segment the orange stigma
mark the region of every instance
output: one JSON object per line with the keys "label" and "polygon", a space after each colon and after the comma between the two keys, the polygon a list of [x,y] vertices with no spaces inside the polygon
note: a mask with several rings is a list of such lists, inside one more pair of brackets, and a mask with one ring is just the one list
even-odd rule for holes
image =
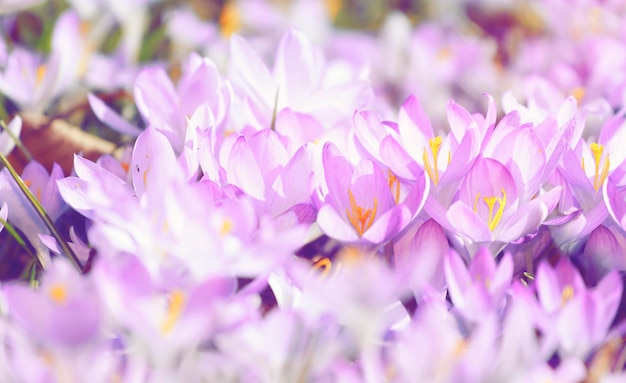
{"label": "orange stigma", "polygon": [[350,209],[346,208],[346,213],[349,220],[352,225],[361,237],[367,229],[368,230],[372,225],[376,215],[378,202],[376,198],[374,198],[373,205],[372,209],[365,209],[362,207],[357,205],[355,198],[351,190],[348,190],[349,197],[350,203]]}

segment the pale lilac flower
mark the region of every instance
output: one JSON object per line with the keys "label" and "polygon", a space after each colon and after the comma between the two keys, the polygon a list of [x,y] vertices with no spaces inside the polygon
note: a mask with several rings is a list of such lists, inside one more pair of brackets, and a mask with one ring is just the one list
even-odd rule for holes
{"label": "pale lilac flower", "polygon": [[459,199],[451,205],[445,217],[451,226],[468,241],[470,252],[482,244],[492,246],[494,251],[501,251],[501,244],[514,241],[525,235],[536,231],[541,223],[545,220],[550,210],[554,205],[560,189],[554,189],[529,201],[521,201],[518,187],[510,171],[501,163],[493,159],[479,157],[470,171],[465,177],[459,193]]}
{"label": "pale lilac flower", "polygon": [[203,342],[210,339],[221,326],[231,325],[220,321],[220,310],[235,292],[236,284],[234,278],[222,277],[210,278],[199,283],[178,284],[174,281],[154,280],[139,259],[133,256],[127,256],[123,258],[101,260],[94,269],[95,286],[113,321],[111,327],[113,331],[126,335],[121,335],[129,345],[135,344],[150,356],[150,360],[154,365],[175,363],[177,357],[184,351],[198,347]]}
{"label": "pale lilac flower", "polygon": [[36,54],[20,47],[15,47],[9,54],[6,65],[0,75],[0,92],[11,99],[24,111],[37,112],[41,112],[45,110],[51,101],[58,93],[57,81],[60,71],[60,60],[58,56],[52,56],[47,59],[43,58]]}
{"label": "pale lilac flower", "polygon": [[231,93],[229,85],[222,79],[212,61],[194,54],[189,57],[183,76],[175,87],[165,70],[159,67],[150,67],[141,71],[137,77],[134,90],[137,106],[145,121],[158,131],[166,136],[177,153],[181,152],[185,141],[187,125],[185,117],[191,117],[199,106],[208,105],[215,119],[216,126],[223,132],[229,112]]}
{"label": "pale lilac flower", "polygon": [[592,349],[604,340],[618,308],[622,293],[622,281],[617,272],[613,271],[607,274],[594,289],[588,290],[578,272],[569,261],[562,259],[554,269],[545,262],[540,265],[536,277],[536,286],[539,302],[545,313],[537,316],[538,323],[545,332],[549,342],[559,349],[560,354],[585,358]]}
{"label": "pale lilac flower", "polygon": [[[49,251],[38,235],[50,235],[49,230],[29,202],[9,173],[5,168],[0,174],[0,201],[6,203],[11,212],[11,223],[23,232],[43,261],[45,267],[49,262]],[[64,176],[60,166],[55,164],[50,175],[37,161],[32,161],[26,167],[23,172],[22,178],[35,197],[53,220],[59,217],[64,206],[56,183]]]}
{"label": "pale lilac flower", "polygon": [[273,310],[262,318],[256,318],[231,331],[220,334],[214,339],[218,349],[232,360],[237,363],[244,379],[266,382],[277,381],[291,382],[302,378],[313,379],[329,378],[329,365],[343,358],[350,344],[346,335],[341,333],[341,327],[329,316],[322,316],[318,318],[290,309]]}
{"label": "pale lilac flower", "polygon": [[259,215],[267,214],[278,219],[290,219],[286,215],[293,216],[293,223],[312,223],[315,217],[315,213],[310,197],[312,193],[313,152],[311,145],[302,146],[291,158],[279,136],[271,130],[264,129],[253,134],[248,139],[244,136],[232,136],[235,140],[230,149],[230,153],[221,155],[228,161],[223,164],[226,175],[226,182],[237,186],[244,192],[255,199],[256,210]]}
{"label": "pale lilac flower", "polygon": [[416,316],[412,322],[397,334],[398,339],[390,347],[390,362],[389,369],[392,381],[409,381],[413,380],[433,382],[480,382],[488,380],[488,374],[492,367],[492,361],[496,354],[498,324],[495,315],[489,315],[482,318],[482,322],[473,329],[470,334],[460,328],[456,319],[440,303],[429,302],[417,309]]}
{"label": "pale lilac flower", "polygon": [[450,251],[444,259],[444,270],[449,294],[455,308],[470,321],[477,321],[492,312],[500,309],[504,298],[511,283],[513,268],[512,257],[506,252],[497,266],[494,257],[484,246],[476,253],[468,268],[456,251]]}
{"label": "pale lilac flower", "polygon": [[48,345],[57,345],[67,347],[79,347],[93,341],[101,336],[102,314],[99,300],[94,296],[91,281],[81,277],[67,260],[59,257],[54,259],[49,266],[41,280],[37,292],[29,286],[18,282],[3,285],[3,291],[8,307],[10,318],[34,338]]}
{"label": "pale lilac flower", "polygon": [[428,194],[429,183],[425,174],[414,183],[405,196],[392,192],[390,187],[391,183],[376,164],[371,161],[363,159],[355,166],[347,161],[334,145],[327,143],[323,151],[324,174],[328,191],[324,196],[324,202],[318,213],[318,224],[327,235],[346,242],[358,242],[374,244],[384,243],[404,228],[421,210]]}
{"label": "pale lilac flower", "polygon": [[444,272],[444,259],[450,251],[448,240],[442,227],[434,219],[429,219],[421,224],[416,230],[409,230],[400,237],[394,241],[394,265],[397,272],[397,277],[413,289],[417,298],[425,288],[431,288],[437,292],[444,292],[446,287]]}
{"label": "pale lilac flower", "polygon": [[246,40],[235,34],[231,39],[231,78],[242,99],[241,109],[246,112],[246,119],[241,123],[252,125],[257,129],[270,127],[275,108],[277,113],[288,107],[297,112],[310,114],[324,126],[329,128],[350,118],[355,110],[366,106],[372,94],[368,82],[354,77],[333,78],[320,52],[313,46],[302,32],[290,30],[281,38],[272,71],[268,68]]}

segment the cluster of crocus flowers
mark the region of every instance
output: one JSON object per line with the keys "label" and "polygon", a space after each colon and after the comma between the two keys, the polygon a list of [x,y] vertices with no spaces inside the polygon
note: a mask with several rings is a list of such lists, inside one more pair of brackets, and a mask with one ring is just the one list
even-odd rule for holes
{"label": "cluster of crocus flowers", "polygon": [[[119,54],[104,61],[136,73],[129,82],[137,115],[131,120],[93,86],[84,103],[93,110],[93,118],[127,139],[124,150],[92,160],[76,153],[71,173],[31,161],[18,178],[9,167],[0,173],[0,235],[12,235],[37,262],[22,276],[1,282],[0,292],[0,375],[11,381],[171,382],[175,381],[266,382],[327,381],[356,382],[524,382],[529,381],[608,382],[625,380],[626,316],[623,293],[626,264],[626,125],[623,106],[615,104],[619,85],[610,81],[610,98],[599,89],[608,78],[531,77],[520,101],[502,88],[467,101],[467,94],[449,85],[456,81],[466,91],[475,87],[463,70],[465,60],[481,62],[480,72],[503,75],[506,58],[488,59],[489,48],[471,39],[449,36],[435,25],[418,27],[410,43],[441,62],[436,74],[441,83],[426,84],[428,78],[400,65],[397,78],[363,69],[362,57],[372,53],[353,36],[355,58],[350,59],[339,42],[316,45],[301,30],[293,29],[262,43],[236,33],[247,21],[237,12],[246,7],[280,21],[278,12],[251,0],[228,3],[220,18],[222,32],[218,38],[199,20],[189,23],[215,42],[214,55],[189,54],[170,72],[158,63],[143,66],[133,61],[134,28],[125,26]],[[23,111],[44,110],[57,95],[70,91],[75,69],[64,59],[56,63],[56,54],[70,50],[58,37],[49,60],[13,47],[3,61],[0,90]],[[420,88],[394,103],[390,90],[379,90],[381,80],[391,86],[415,76],[428,88],[449,86],[428,99]],[[60,18],[57,37],[71,32],[80,16],[95,29],[94,11],[77,5]],[[0,148],[3,155],[12,151],[23,122],[19,115],[3,126]],[[34,100],[15,90],[15,62],[27,63],[22,74]],[[92,50],[95,37],[84,31],[73,37],[88,47],[87,62],[105,59]],[[98,2],[100,10],[127,26],[117,1]],[[135,1],[132,13],[141,18],[149,5]],[[558,85],[588,82],[589,92]],[[508,66],[526,74],[512,51]],[[543,49],[523,40],[519,50]],[[169,21],[180,21],[187,10],[179,10]],[[436,100],[443,113],[429,113]],[[334,17],[344,5],[330,4]],[[88,70],[79,76],[90,87]],[[598,66],[618,66],[602,59]],[[607,102],[592,103],[591,94]],[[61,238],[54,226],[66,229]],[[389,48],[390,57],[403,55]]]}

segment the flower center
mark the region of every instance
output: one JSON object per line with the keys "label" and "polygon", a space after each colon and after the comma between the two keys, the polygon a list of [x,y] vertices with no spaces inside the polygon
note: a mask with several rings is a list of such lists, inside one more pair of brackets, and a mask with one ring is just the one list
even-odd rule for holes
{"label": "flower center", "polygon": [[[608,176],[610,164],[609,155],[607,154],[604,159],[602,166],[600,166],[604,149],[602,144],[594,143],[590,144],[590,149],[593,155],[594,161],[594,180],[593,185],[596,192],[600,189],[605,180]],[[582,167],[585,171],[584,157],[582,160]]]}
{"label": "flower center", "polygon": [[223,8],[221,13],[219,19],[220,30],[223,36],[228,37],[239,30],[241,27],[241,18],[238,11],[236,6],[233,1],[227,1]]}
{"label": "flower center", "polygon": [[394,195],[394,199],[397,205],[398,202],[399,204],[400,196],[400,182],[390,169],[388,171],[388,184],[393,195]]}
{"label": "flower center", "polygon": [[161,327],[161,332],[165,334],[169,333],[173,328],[182,313],[186,300],[184,292],[178,289],[171,292],[167,308],[167,313],[164,321]]}
{"label": "flower center", "polygon": [[376,198],[374,198],[373,205],[372,209],[365,209],[357,204],[354,196],[350,189],[348,190],[350,205],[350,209],[346,208],[346,213],[349,220],[359,235],[362,236],[365,231],[371,227],[374,219],[376,215],[378,202]]}
{"label": "flower center", "polygon": [[67,291],[65,287],[61,284],[57,283],[52,286],[49,291],[49,295],[52,300],[56,303],[61,305],[65,303],[67,299]]}
{"label": "flower center", "polygon": [[572,285],[568,284],[563,288],[562,293],[562,299],[561,301],[563,306],[573,298],[574,294],[574,290]]}
{"label": "flower center", "polygon": [[45,64],[42,64],[38,66],[36,72],[36,86],[38,87],[42,82],[46,73],[47,68]]}
{"label": "flower center", "polygon": [[312,268],[313,271],[318,271],[320,272],[322,276],[327,276],[330,272],[332,267],[332,263],[329,258],[325,257],[317,256],[312,259],[313,263]]}
{"label": "flower center", "polygon": [[[506,206],[506,192],[504,188],[502,190],[502,197],[498,197],[494,196],[483,197],[483,200],[487,206],[489,211],[488,216],[488,226],[490,231],[494,230],[502,218],[503,212]],[[478,204],[480,197],[480,193],[477,193],[474,202],[474,212],[478,213]],[[495,209],[496,202],[498,205],[497,209]]]}
{"label": "flower center", "polygon": [[[439,180],[438,157],[440,148],[443,141],[442,136],[437,136],[430,139],[429,144],[431,150],[432,156],[432,165],[426,148],[424,148],[423,159],[424,167],[432,182],[436,185],[438,184]],[[448,153],[448,164],[450,163],[451,157],[451,153]]]}

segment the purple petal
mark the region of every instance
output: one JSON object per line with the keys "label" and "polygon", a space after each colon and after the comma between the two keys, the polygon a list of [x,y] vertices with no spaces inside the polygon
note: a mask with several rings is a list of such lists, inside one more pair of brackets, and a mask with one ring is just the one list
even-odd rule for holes
{"label": "purple petal", "polygon": [[622,228],[622,229],[626,230],[626,202],[619,191],[616,186],[609,177],[603,185],[603,193],[604,201],[606,205],[608,211],[611,216]]}
{"label": "purple petal", "polygon": [[472,277],[473,281],[483,281],[487,279],[491,280],[495,276],[496,272],[496,265],[495,260],[493,256],[486,247],[481,247],[475,255],[469,267],[469,272]]}
{"label": "purple petal", "polygon": [[548,212],[547,208],[541,200],[536,199],[522,205],[515,211],[503,222],[499,223],[500,230],[496,237],[499,241],[510,242],[514,241],[525,235],[536,231],[540,225],[547,216]]}
{"label": "purple petal", "polygon": [[267,109],[266,112],[270,112],[269,105],[275,98],[277,88],[266,66],[259,57],[246,40],[237,35],[232,35],[230,43],[230,52],[231,58],[230,62],[239,81],[240,85],[246,89],[246,93],[252,97],[256,104]]}
{"label": "purple petal", "polygon": [[406,179],[412,179],[417,172],[421,172],[421,169],[414,158],[410,157],[403,147],[397,142],[395,138],[390,135],[383,139],[380,145],[380,155],[382,160],[392,171],[397,176]]}
{"label": "purple petal", "polygon": [[467,110],[462,107],[452,100],[449,100],[447,106],[447,115],[449,123],[450,129],[456,140],[456,142],[461,142],[466,133],[470,130],[470,125],[475,122],[474,120]]}
{"label": "purple petal", "polygon": [[315,90],[318,88],[321,81],[320,74],[320,59],[316,54],[307,37],[302,32],[291,29],[285,33],[280,42],[275,62],[274,73],[279,85],[279,98],[293,102],[297,102],[303,100]]}
{"label": "purple petal", "polygon": [[463,306],[465,293],[472,283],[471,277],[464,262],[458,254],[454,251],[450,251],[444,259],[444,271],[448,287],[448,292],[455,305]]}
{"label": "purple petal", "polygon": [[248,195],[259,200],[265,200],[265,182],[261,170],[244,136],[240,136],[232,147],[226,168],[227,177],[229,182],[241,188]]}
{"label": "purple petal", "polygon": [[[492,159],[479,157],[470,171],[467,175],[460,189],[459,199],[464,202],[468,206],[473,206],[477,197],[482,198],[495,196],[496,197],[501,197],[504,189],[506,193],[507,207],[511,206],[517,199],[517,188],[514,180],[510,172],[504,165],[497,161]],[[488,216],[487,205],[480,200],[477,207],[480,216]]]}
{"label": "purple petal", "polygon": [[327,200],[336,210],[344,209],[349,206],[349,200],[348,191],[350,187],[353,176],[353,167],[332,143],[328,143],[324,145],[322,157],[325,178],[328,191]]}
{"label": "purple petal", "polygon": [[359,240],[359,237],[355,229],[348,223],[344,212],[338,213],[332,206],[325,204],[320,209],[317,216],[317,222],[319,226],[325,234],[331,237],[344,242],[355,242]]}
{"label": "purple petal", "polygon": [[544,261],[538,267],[535,283],[539,300],[547,313],[553,312],[561,307],[562,303],[562,291],[555,272],[549,264]]}
{"label": "purple petal", "polygon": [[88,93],[88,101],[92,110],[98,119],[106,125],[120,133],[129,135],[135,137],[141,133],[141,129],[133,125],[119,115],[110,108],[101,100],[91,93]]}
{"label": "purple petal", "polygon": [[413,158],[421,158],[423,149],[429,147],[429,139],[434,137],[433,129],[429,119],[416,96],[410,95],[404,102],[399,112],[398,121],[398,130],[404,142],[411,143],[411,148],[416,148],[410,153]]}
{"label": "purple petal", "polygon": [[160,187],[159,179],[173,173],[176,165],[176,157],[170,143],[164,135],[149,127],[140,134],[136,140],[133,152],[131,166],[133,185],[138,196],[142,196],[149,184],[156,188]]}
{"label": "purple petal", "polygon": [[373,222],[372,226],[364,232],[362,238],[374,244],[379,244],[385,242],[393,236],[397,234],[399,230],[403,228],[407,224],[411,217],[410,212],[402,204],[390,209],[381,215],[377,215]]}
{"label": "purple petal", "polygon": [[492,240],[492,235],[486,223],[474,211],[461,201],[457,201],[450,206],[446,215],[446,219],[457,232],[469,238],[475,242],[483,242]]}

